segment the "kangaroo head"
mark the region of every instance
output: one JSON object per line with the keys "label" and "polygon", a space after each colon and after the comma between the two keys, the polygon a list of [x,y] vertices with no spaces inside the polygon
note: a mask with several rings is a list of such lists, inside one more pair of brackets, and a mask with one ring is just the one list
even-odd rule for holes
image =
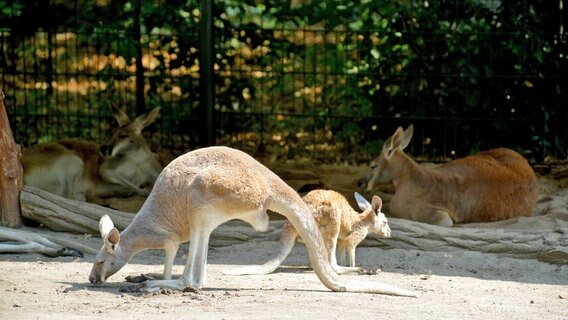
{"label": "kangaroo head", "polygon": [[380,236],[385,237],[391,237],[391,230],[386,217],[382,211],[381,213],[382,203],[382,199],[378,196],[374,195],[370,204],[363,196],[356,192],[355,193],[355,197],[359,208],[363,211],[363,215],[368,214],[367,218],[370,223],[368,229],[370,233],[374,233]]}
{"label": "kangaroo head", "polygon": [[114,105],[111,105],[111,110],[113,117],[117,120],[119,127],[109,140],[98,149],[103,156],[116,156],[143,149],[148,149],[146,141],[142,134],[142,130],[155,121],[159,115],[160,107],[155,108],[148,113],[139,116],[132,121],[130,119],[127,114]]}
{"label": "kangaroo head", "polygon": [[128,259],[118,254],[119,250],[120,233],[114,226],[112,221],[107,214],[100,219],[99,228],[104,243],[101,249],[95,258],[95,261],[89,277],[89,281],[94,284],[100,284],[105,282],[107,278],[114,274],[126,264]]}
{"label": "kangaroo head", "polygon": [[373,191],[378,185],[390,182],[397,174],[397,159],[394,155],[399,152],[402,152],[408,146],[413,134],[413,126],[411,123],[405,131],[402,127],[398,127],[393,135],[388,138],[384,143],[381,152],[378,157],[373,160],[370,164],[370,171],[365,176],[360,183],[360,185],[367,181],[366,191]]}

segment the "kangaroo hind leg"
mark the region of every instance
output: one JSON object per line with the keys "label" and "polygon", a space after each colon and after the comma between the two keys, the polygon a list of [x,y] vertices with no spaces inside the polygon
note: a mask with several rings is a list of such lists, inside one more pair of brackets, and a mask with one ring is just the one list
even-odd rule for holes
{"label": "kangaroo hind leg", "polygon": [[426,210],[419,214],[416,220],[418,221],[441,226],[452,227],[454,223],[451,212],[448,209],[439,207],[432,207]]}

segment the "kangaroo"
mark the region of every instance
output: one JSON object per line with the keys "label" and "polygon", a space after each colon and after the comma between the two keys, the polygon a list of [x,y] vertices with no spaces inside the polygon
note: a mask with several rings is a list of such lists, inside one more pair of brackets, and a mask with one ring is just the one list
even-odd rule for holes
{"label": "kangaroo", "polygon": [[402,151],[408,146],[413,134],[413,127],[411,124],[405,131],[399,126],[394,134],[386,140],[379,155],[371,164],[371,169],[360,184],[366,184],[368,192],[383,183],[393,182],[395,193],[389,205],[390,214],[395,217],[444,226],[451,226],[458,223],[499,221],[519,216],[529,216],[535,207],[538,193],[537,178],[528,161],[515,151],[505,148],[497,148],[481,152],[431,168],[422,167]]}
{"label": "kangaroo", "polygon": [[[327,253],[327,258],[337,274],[354,273],[367,273],[368,271],[360,267],[355,267],[355,248],[366,237],[369,232],[378,234],[383,237],[390,237],[391,232],[386,216],[381,212],[382,202],[379,196],[374,196],[371,204],[356,191],[355,196],[359,207],[363,212],[359,213],[352,208],[345,197],[337,192],[330,190],[312,190],[302,198],[312,211],[320,232],[321,232]],[[280,236],[280,247],[276,256],[261,266],[246,266],[225,272],[225,274],[235,275],[254,274],[268,274],[274,271],[285,259],[291,251],[293,247],[298,234],[291,223],[287,221]],[[336,258],[336,248],[339,248],[339,261],[342,266],[338,266]],[[346,252],[349,258],[349,267],[344,267]]]}
{"label": "kangaroo", "polygon": [[24,184],[42,189],[67,198],[83,201],[87,200],[91,202],[98,198],[130,196],[134,194],[147,196],[149,192],[140,187],[153,183],[163,168],[148,146],[146,141],[142,134],[142,130],[155,121],[159,114],[159,108],[155,108],[147,114],[141,115],[132,121],[125,113],[115,106],[111,106],[111,110],[119,125],[118,129],[106,144],[101,146],[95,143],[77,139],[71,139],[54,142],[41,143],[23,151],[21,160],[24,170]]}
{"label": "kangaroo", "polygon": [[76,249],[69,247],[64,247],[37,233],[13,228],[0,227],[0,253],[39,253],[51,257],[66,256],[83,257],[83,253]]}
{"label": "kangaroo", "polygon": [[[364,292],[408,296],[417,296],[414,292],[371,281],[345,281],[336,275],[327,258],[327,252],[320,233],[310,208],[294,190],[269,169],[244,152],[226,147],[217,146],[194,150],[175,159],[163,169],[147,199],[129,226],[120,233],[113,225],[109,216],[102,217],[99,224],[103,245],[96,257],[88,280],[94,284],[101,284],[118,271],[138,252],[148,249],[165,249],[164,275],[163,280],[150,280],[137,285],[136,290],[151,292],[161,289],[183,290],[187,287],[199,289],[205,284],[209,237],[212,231],[221,224],[232,219],[240,219],[252,225],[255,230],[265,231],[268,227],[267,209],[284,215],[291,223],[305,242],[314,271],[325,286],[334,291]],[[172,279],[172,265],[179,245],[188,241],[189,245],[186,263],[182,276],[178,279]]]}

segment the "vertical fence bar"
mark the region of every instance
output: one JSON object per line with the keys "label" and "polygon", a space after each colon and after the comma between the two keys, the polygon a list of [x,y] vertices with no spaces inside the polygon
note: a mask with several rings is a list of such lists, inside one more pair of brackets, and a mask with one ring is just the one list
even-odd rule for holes
{"label": "vertical fence bar", "polygon": [[205,145],[210,146],[215,144],[214,109],[214,97],[215,93],[214,80],[214,69],[213,65],[214,53],[214,47],[213,42],[214,38],[213,29],[213,0],[201,0],[200,39],[200,83],[201,93],[200,97],[201,107],[205,114],[206,123],[203,132],[205,139]]}
{"label": "vertical fence bar", "polygon": [[140,0],[136,0],[134,7],[134,35],[134,40],[136,44],[136,62],[135,60],[136,68],[136,114],[138,115],[142,114],[146,112],[145,99],[145,95],[144,84],[145,86],[144,67],[142,61],[143,55],[141,39],[141,7],[142,5]]}

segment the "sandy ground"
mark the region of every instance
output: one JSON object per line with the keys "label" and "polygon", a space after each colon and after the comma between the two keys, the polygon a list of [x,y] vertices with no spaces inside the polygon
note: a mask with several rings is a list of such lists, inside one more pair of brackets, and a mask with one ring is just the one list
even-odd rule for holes
{"label": "sandy ground", "polygon": [[[554,265],[527,259],[516,259],[468,251],[457,251],[449,253],[363,247],[357,248],[357,263],[369,268],[381,268],[382,272],[375,275],[351,275],[342,277],[350,279],[355,278],[381,282],[418,292],[419,298],[396,297],[384,295],[353,293],[338,293],[329,291],[309,268],[305,247],[299,242],[281,267],[273,274],[261,276],[227,276],[221,272],[245,264],[259,264],[265,262],[277,248],[279,242],[255,240],[210,248],[205,289],[197,293],[165,291],[151,294],[120,292],[120,288],[129,284],[123,281],[125,276],[162,271],[163,251],[147,251],[138,255],[103,286],[93,286],[87,280],[95,256],[87,254],[84,258],[61,257],[51,258],[35,254],[0,254],[0,319],[98,319],[102,318],[142,319],[403,319],[568,319],[568,265]],[[102,243],[100,238],[57,233],[93,248],[99,248]],[[178,253],[174,274],[181,274],[184,262],[183,253],[188,249],[186,244]]]}
{"label": "sandy ground", "polygon": [[[358,265],[383,269],[378,275],[351,275],[343,277],[377,281],[416,291],[420,294],[419,298],[398,297],[370,294],[332,292],[322,285],[313,271],[306,267],[308,261],[304,246],[299,242],[278,272],[263,276],[227,276],[221,272],[245,263],[263,263],[277,249],[277,241],[252,241],[229,246],[210,248],[206,288],[196,294],[166,291],[150,294],[120,292],[125,276],[162,271],[163,252],[159,251],[146,251],[137,256],[103,286],[92,286],[87,280],[94,257],[76,258],[67,257],[49,258],[34,254],[0,255],[0,319],[43,319],[119,317],[123,319],[277,319],[329,319],[333,318],[368,319],[568,319],[568,266],[551,265],[533,260],[523,260],[465,251],[443,253],[393,249],[387,250],[363,247],[357,250]],[[94,248],[100,245],[101,239],[70,235],[68,236]],[[178,253],[174,274],[182,274],[185,248]]]}

